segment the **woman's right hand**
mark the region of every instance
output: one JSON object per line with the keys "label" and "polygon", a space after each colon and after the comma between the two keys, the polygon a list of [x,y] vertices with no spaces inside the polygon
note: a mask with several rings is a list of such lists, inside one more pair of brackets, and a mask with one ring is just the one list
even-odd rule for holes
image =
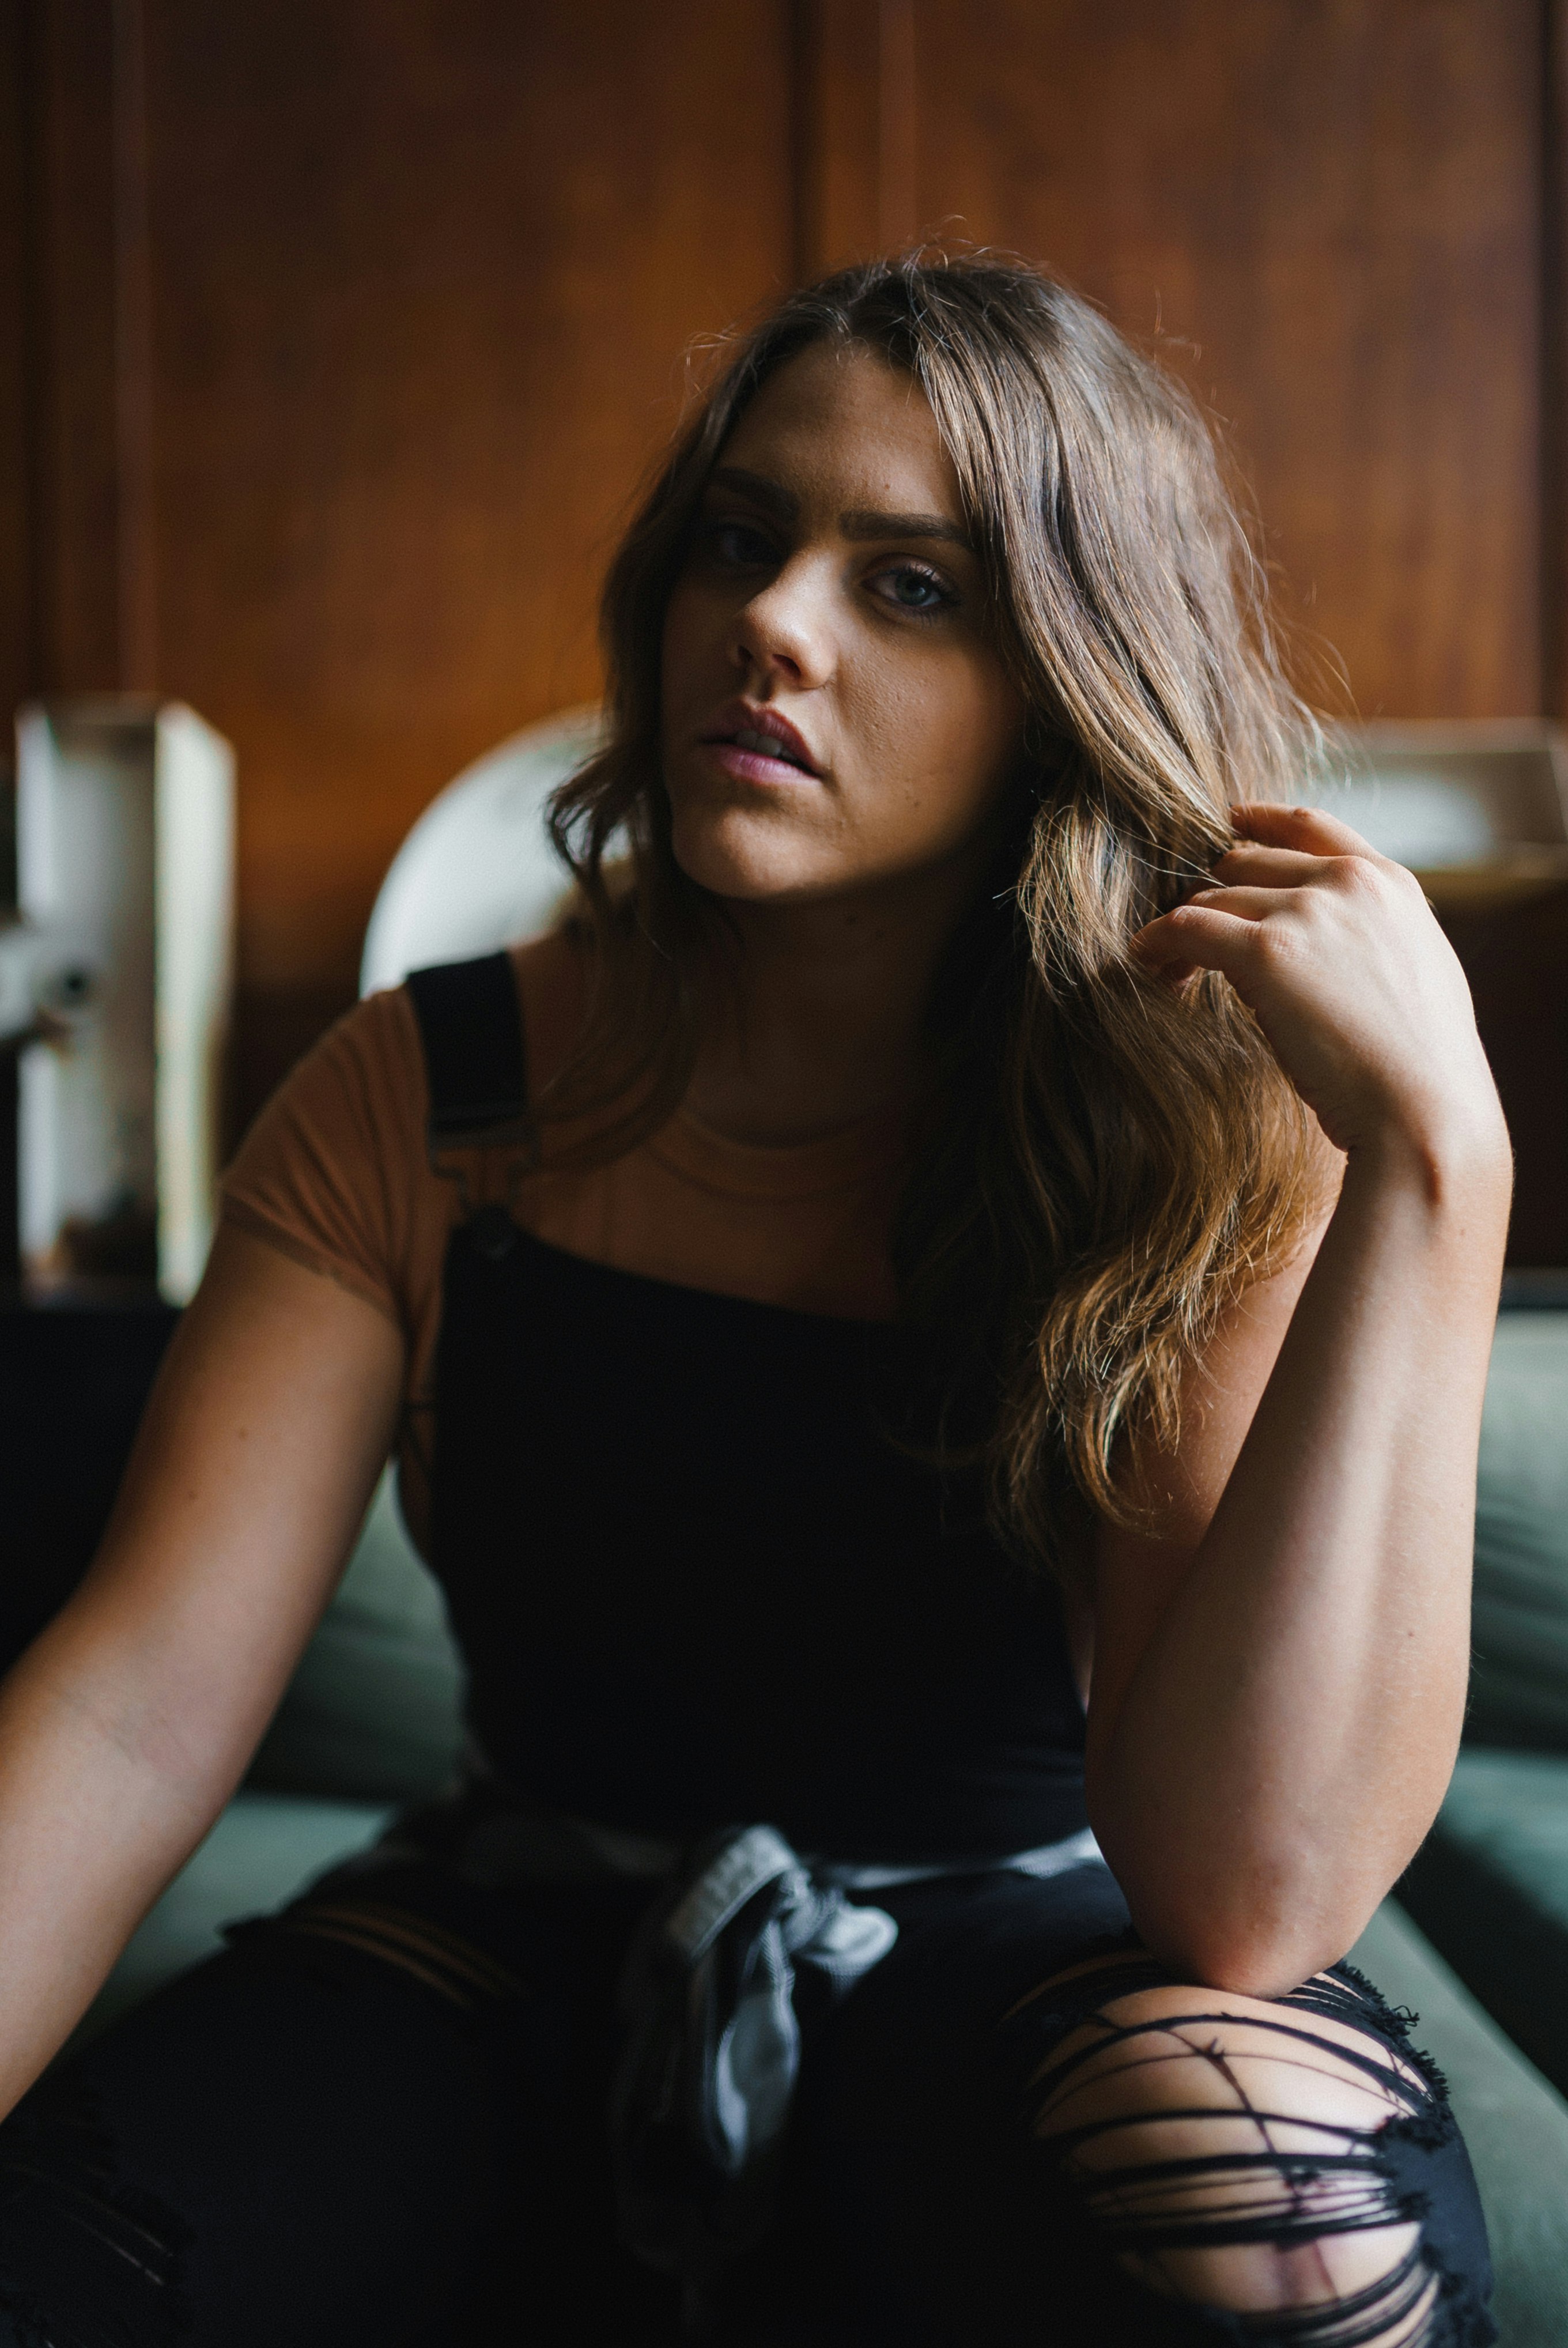
{"label": "woman's right hand", "polygon": [[244,1770],[342,1567],[392,1438],[401,1386],[404,1345],[397,1329],[375,1308],[254,1238],[222,1229],[200,1292],[182,1318],[154,1392],[110,1525],[89,1577],[0,1686],[0,2113],[10,2107],[67,2036],[152,1900],[207,1831]]}

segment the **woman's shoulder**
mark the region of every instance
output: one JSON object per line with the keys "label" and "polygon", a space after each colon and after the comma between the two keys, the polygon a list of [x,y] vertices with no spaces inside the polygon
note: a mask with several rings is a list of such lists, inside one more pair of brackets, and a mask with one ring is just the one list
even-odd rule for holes
{"label": "woman's shoulder", "polygon": [[412,1001],[406,985],[373,993],[343,1014],[298,1061],[262,1109],[242,1143],[224,1181],[226,1193],[246,1179],[252,1168],[277,1157],[318,1154],[325,1165],[372,1158],[402,1157],[423,1131],[428,1100],[423,1056]]}
{"label": "woman's shoulder", "polygon": [[[418,1020],[406,984],[371,994],[342,1016],[294,1068],[255,1120],[223,1179],[223,1212],[230,1218],[405,1318],[411,1291],[421,1292],[436,1275],[454,1209],[455,1189],[430,1169],[428,1147],[428,1084]],[[587,1007],[591,952],[583,932],[569,923],[510,949],[518,983],[531,1091],[541,1090],[570,1058]]]}
{"label": "woman's shoulder", "polygon": [[[245,1182],[253,1168],[277,1154],[319,1154],[331,1162],[370,1159],[388,1167],[423,1159],[429,1090],[422,1041],[412,994],[406,983],[372,993],[342,1015],[293,1068],[251,1127],[224,1180],[226,1194]],[[518,984],[531,1085],[547,1083],[570,1056],[584,1016],[589,983],[588,950],[582,937],[565,926],[509,948]]]}
{"label": "woman's shoulder", "polygon": [[426,1168],[427,1086],[418,1025],[406,987],[371,994],[338,1020],[296,1066],[256,1117],[222,1180],[223,1215],[402,1318],[398,1291],[407,1272],[410,1244],[422,1220],[418,1194]]}

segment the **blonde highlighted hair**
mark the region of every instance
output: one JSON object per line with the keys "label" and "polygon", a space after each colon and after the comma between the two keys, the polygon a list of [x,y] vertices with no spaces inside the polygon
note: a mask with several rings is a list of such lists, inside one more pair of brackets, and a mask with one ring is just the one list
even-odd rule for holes
{"label": "blonde highlighted hair", "polygon": [[[1128,954],[1132,932],[1179,900],[1229,844],[1234,801],[1292,796],[1313,745],[1313,722],[1284,680],[1264,609],[1260,572],[1202,418],[1182,387],[1068,288],[1025,265],[985,254],[872,263],[795,294],[738,344],[644,497],[611,568],[603,602],[609,746],[555,797],[552,823],[595,931],[596,1008],[580,1056],[541,1114],[591,1119],[596,1158],[622,1150],[669,1116],[687,1085],[697,1042],[694,974],[725,942],[722,911],[676,863],[659,753],[662,621],[711,469],[747,403],[794,355],[820,341],[866,348],[921,385],[955,469],[1000,649],[1027,704],[1026,768],[1016,785],[1001,859],[945,953],[925,1013],[934,1102],[904,1186],[893,1249],[905,1313],[940,1332],[946,1363],[945,1448],[984,1463],[993,1520],[1013,1545],[1069,1573],[1089,1514],[1136,1522],[1119,1455],[1128,1434],[1173,1447],[1183,1373],[1229,1302],[1286,1253],[1315,1198],[1316,1167],[1305,1113],[1249,1015],[1222,980],[1204,973],[1177,990],[1150,979]],[[606,858],[617,833],[631,842],[630,894],[606,881]]]}

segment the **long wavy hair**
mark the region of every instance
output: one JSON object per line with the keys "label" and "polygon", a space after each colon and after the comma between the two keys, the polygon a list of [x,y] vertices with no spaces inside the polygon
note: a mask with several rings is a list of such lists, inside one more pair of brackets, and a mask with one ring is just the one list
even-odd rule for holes
{"label": "long wavy hair", "polygon": [[938,1333],[946,1395],[940,1438],[949,1456],[983,1463],[992,1522],[1012,1547],[1074,1576],[1089,1516],[1141,1523],[1120,1454],[1127,1437],[1175,1446],[1183,1374],[1230,1300],[1287,1253],[1315,1198],[1316,1163],[1304,1111],[1250,1016],[1223,980],[1202,973],[1178,989],[1150,977],[1129,954],[1130,936],[1199,881],[1233,838],[1227,811],[1238,798],[1291,797],[1312,746],[1313,720],[1288,686],[1264,609],[1263,576],[1201,414],[1177,382],[1068,288],[1022,263],[984,254],[892,259],[845,271],[789,296],[765,322],[734,341],[637,508],[608,574],[601,618],[607,672],[608,746],[554,797],[552,826],[594,933],[593,1007],[580,1054],[540,1107],[571,1156],[603,1161],[657,1128],[683,1097],[697,1048],[697,973],[727,946],[723,910],[676,864],[659,763],[663,619],[710,471],[744,409],[779,368],[815,343],[863,347],[919,383],[955,469],[1001,653],[1026,701],[1026,751],[1000,859],[945,953],[924,1011],[932,1100],[904,1183],[892,1243],[903,1313]]}

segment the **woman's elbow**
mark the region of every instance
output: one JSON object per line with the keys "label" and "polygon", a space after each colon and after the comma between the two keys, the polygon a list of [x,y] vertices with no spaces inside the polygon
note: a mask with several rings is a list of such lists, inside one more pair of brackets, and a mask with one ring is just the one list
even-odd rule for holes
{"label": "woman's elbow", "polygon": [[1200,1882],[1152,1890],[1125,1886],[1135,1930],[1150,1953],[1178,1979],[1201,1988],[1261,1999],[1282,1996],[1345,1956],[1365,1929],[1383,1893],[1340,1884],[1314,1898],[1312,1889],[1287,1875],[1278,1882],[1253,1879],[1237,1888]]}

